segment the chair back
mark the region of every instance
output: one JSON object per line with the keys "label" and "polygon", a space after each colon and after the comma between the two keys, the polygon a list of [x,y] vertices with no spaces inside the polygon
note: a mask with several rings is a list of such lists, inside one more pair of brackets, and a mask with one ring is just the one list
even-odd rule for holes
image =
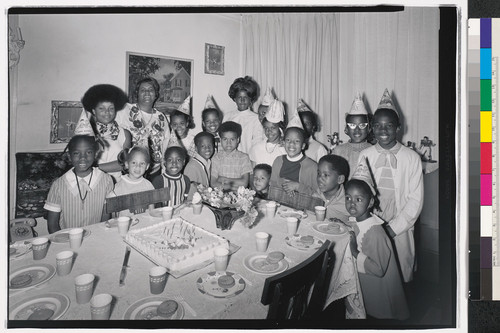
{"label": "chair back", "polygon": [[162,188],[158,189],[140,192],[130,194],[107,198],[106,201],[106,212],[108,214],[122,211],[126,209],[136,210],[137,209],[146,209],[150,204],[154,204],[167,201],[169,200],[169,188]]}
{"label": "chair back", "polygon": [[275,201],[298,210],[305,210],[314,211],[314,206],[323,206],[325,202],[321,199],[308,195],[297,192],[292,196],[285,192],[281,186],[271,185],[270,184],[268,192],[268,199]]}
{"label": "chair back", "polygon": [[309,319],[321,311],[324,303],[321,303],[322,292],[324,289],[326,271],[329,256],[327,252],[331,242],[327,240],[312,256],[300,264],[284,272],[266,279],[261,299],[261,303],[265,305],[269,305],[269,310],[267,319],[277,320],[294,319]]}

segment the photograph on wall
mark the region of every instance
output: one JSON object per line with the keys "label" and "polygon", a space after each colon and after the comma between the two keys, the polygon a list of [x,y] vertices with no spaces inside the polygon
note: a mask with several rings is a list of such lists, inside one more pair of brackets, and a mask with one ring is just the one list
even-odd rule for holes
{"label": "photograph on wall", "polygon": [[51,128],[50,143],[67,143],[74,134],[75,129],[82,111],[82,104],[78,101],[52,101],[51,124]]}
{"label": "photograph on wall", "polygon": [[224,59],[225,47],[223,46],[205,43],[205,73],[210,74],[224,75]]}
{"label": "photograph on wall", "polygon": [[137,102],[134,90],[138,81],[146,77],[152,77],[156,79],[160,86],[160,95],[154,107],[163,113],[169,114],[179,106],[192,92],[192,74],[193,60],[176,58],[166,56],[152,55],[129,52],[127,52],[127,89],[130,103],[135,103]]}

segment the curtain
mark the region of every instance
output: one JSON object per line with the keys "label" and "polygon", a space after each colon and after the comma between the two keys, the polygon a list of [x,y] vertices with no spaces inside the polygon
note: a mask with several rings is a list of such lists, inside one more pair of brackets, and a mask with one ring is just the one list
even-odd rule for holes
{"label": "curtain", "polygon": [[[385,13],[303,13],[244,14],[242,18],[243,74],[252,76],[260,85],[262,91],[271,86],[277,98],[285,103],[289,116],[296,107],[298,99],[302,98],[319,116],[321,124],[317,139],[327,145],[327,134],[339,132],[344,143],[348,138],[344,133],[345,119],[357,91],[361,92],[367,108],[373,114],[386,87],[392,95],[396,108],[400,111],[403,128],[399,139],[404,143],[411,141],[416,142],[418,148],[423,137],[428,136],[434,143],[438,144],[438,60],[439,7],[406,7],[404,11]],[[432,151],[433,158],[438,156],[437,145]]]}

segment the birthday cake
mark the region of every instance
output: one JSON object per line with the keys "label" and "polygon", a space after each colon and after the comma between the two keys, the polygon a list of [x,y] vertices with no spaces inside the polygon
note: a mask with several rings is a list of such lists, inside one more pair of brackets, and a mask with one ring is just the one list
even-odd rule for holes
{"label": "birthday cake", "polygon": [[125,238],[126,242],[139,252],[158,265],[165,267],[171,274],[180,276],[193,270],[204,266],[204,263],[208,263],[212,261],[214,256],[213,252],[214,248],[222,247],[229,250],[229,244],[227,240],[221,237],[192,224],[181,218],[174,218],[174,219],[162,222],[146,227],[129,231]]}

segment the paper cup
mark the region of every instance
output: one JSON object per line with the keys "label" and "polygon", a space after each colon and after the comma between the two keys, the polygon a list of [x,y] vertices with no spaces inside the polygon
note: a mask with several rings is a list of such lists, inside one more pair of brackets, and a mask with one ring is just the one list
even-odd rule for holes
{"label": "paper cup", "polygon": [[216,248],[214,251],[214,258],[215,270],[218,271],[226,271],[228,263],[229,250],[225,248]]}
{"label": "paper cup", "polygon": [[200,203],[195,204],[191,205],[193,206],[193,214],[198,215],[200,215],[202,210],[202,206],[204,206]]}
{"label": "paper cup", "polygon": [[257,251],[261,252],[265,252],[267,250],[269,234],[265,232],[258,232],[255,234],[256,240],[256,245]]}
{"label": "paper cup", "polygon": [[168,206],[170,207],[165,207],[161,208],[162,216],[164,220],[168,220],[172,219],[173,211],[173,207],[172,207]]}
{"label": "paper cup", "polygon": [[84,230],[81,228],[74,228],[69,231],[69,235],[70,247],[72,249],[77,249],[81,246],[83,235]]}
{"label": "paper cup", "polygon": [[90,301],[91,316],[92,320],[109,320],[111,307],[112,297],[110,294],[99,294],[94,296]]}
{"label": "paper cup", "polygon": [[131,218],[126,216],[122,216],[117,218],[117,222],[119,234],[123,237],[125,237],[129,229],[130,225]]}
{"label": "paper cup", "polygon": [[153,294],[158,294],[162,293],[165,287],[167,278],[167,269],[161,266],[154,266],[156,267],[151,268],[149,272],[150,284],[150,292]]}
{"label": "paper cup", "polygon": [[294,217],[289,217],[285,220],[287,220],[287,230],[289,235],[293,235],[296,234],[298,227],[298,219]]}
{"label": "paper cup", "polygon": [[316,218],[317,221],[324,221],[326,216],[326,208],[322,206],[315,206],[315,210]]}
{"label": "paper cup", "polygon": [[44,259],[48,251],[49,243],[49,242],[48,238],[42,237],[41,238],[37,238],[32,241],[32,245],[33,257],[34,260],[39,260]]}
{"label": "paper cup", "polygon": [[265,212],[266,210],[266,217],[270,217],[271,218],[275,216],[276,210],[276,206],[277,208],[276,202],[271,201],[266,204]]}
{"label": "paper cup", "polygon": [[93,288],[95,276],[92,274],[83,274],[75,277],[75,284],[76,300],[78,304],[83,304],[87,303],[91,300],[93,292]]}
{"label": "paper cup", "polygon": [[73,260],[74,252],[72,251],[62,251],[56,255],[56,267],[57,273],[59,276],[63,276],[67,275],[71,272]]}

